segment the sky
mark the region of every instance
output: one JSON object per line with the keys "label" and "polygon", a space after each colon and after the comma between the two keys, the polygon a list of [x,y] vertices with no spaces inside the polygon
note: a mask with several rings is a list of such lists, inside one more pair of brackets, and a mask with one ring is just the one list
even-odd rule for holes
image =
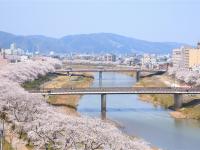
{"label": "sky", "polygon": [[74,34],[83,34],[105,32],[119,34],[130,37],[151,41],[160,42],[164,42],[168,41],[173,42],[180,42],[195,45],[200,39],[200,0],[0,0],[0,31],[8,32],[19,35],[42,35],[59,38],[63,36]]}

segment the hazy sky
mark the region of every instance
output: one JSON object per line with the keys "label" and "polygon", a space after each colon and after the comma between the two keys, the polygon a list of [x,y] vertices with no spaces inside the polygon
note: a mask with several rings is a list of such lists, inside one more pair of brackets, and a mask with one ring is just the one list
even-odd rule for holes
{"label": "hazy sky", "polygon": [[168,41],[185,42],[190,44],[194,44],[199,40],[200,42],[200,0],[0,0],[0,30],[16,34],[29,35],[37,34],[55,37],[60,37],[71,34],[93,33],[100,32],[105,32],[121,34],[126,36],[153,41]]}

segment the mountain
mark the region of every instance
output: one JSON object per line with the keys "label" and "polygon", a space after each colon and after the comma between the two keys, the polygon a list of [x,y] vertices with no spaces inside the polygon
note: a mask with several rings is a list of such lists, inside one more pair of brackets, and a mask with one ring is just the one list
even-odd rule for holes
{"label": "mountain", "polygon": [[74,52],[87,53],[85,52],[92,53],[90,52],[98,53],[102,52],[123,53],[129,53],[133,52],[142,53],[155,53],[159,54],[159,53],[163,54],[170,53],[173,48],[177,48],[186,44],[171,42],[151,42],[137,39],[109,33],[99,33],[89,34],[71,35],[67,36],[57,39],[39,35],[27,36],[20,36],[0,31],[0,48],[8,48],[12,42],[17,43],[17,47],[21,48],[25,50],[34,51],[39,50],[43,53],[48,53],[51,51],[58,53],[65,53]]}

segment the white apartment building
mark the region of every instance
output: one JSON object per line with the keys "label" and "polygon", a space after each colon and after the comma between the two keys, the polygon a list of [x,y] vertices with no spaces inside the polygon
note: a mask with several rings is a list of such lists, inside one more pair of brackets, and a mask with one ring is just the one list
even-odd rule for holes
{"label": "white apartment building", "polygon": [[3,49],[2,51],[7,55],[23,55],[24,54],[24,50],[23,50],[19,48],[17,48],[15,43],[13,43],[11,44],[9,49]]}
{"label": "white apartment building", "polygon": [[153,69],[157,62],[157,58],[155,54],[144,54],[141,60],[141,64],[142,66],[140,67],[145,68]]}
{"label": "white apartment building", "polygon": [[0,49],[1,62],[2,64],[2,61],[9,63],[23,62],[28,60],[30,58],[26,55],[24,55],[25,53],[23,52],[25,51],[19,48],[17,48],[15,43],[13,43],[11,44],[9,49]]}
{"label": "white apartment building", "polygon": [[173,49],[172,54],[172,59],[173,67],[178,68],[182,66],[184,66],[183,58],[184,56],[183,57],[184,53],[183,50],[184,52],[184,48],[182,47],[179,49]]}
{"label": "white apartment building", "polygon": [[112,54],[108,54],[104,55],[104,61],[113,62],[117,61],[116,60],[116,55]]}

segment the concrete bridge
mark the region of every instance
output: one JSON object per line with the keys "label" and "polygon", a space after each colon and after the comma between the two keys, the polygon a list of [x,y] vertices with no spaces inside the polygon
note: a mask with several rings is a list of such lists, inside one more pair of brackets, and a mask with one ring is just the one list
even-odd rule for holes
{"label": "concrete bridge", "polygon": [[153,69],[147,69],[131,68],[125,68],[121,69],[73,69],[59,70],[54,73],[61,74],[67,73],[66,74],[68,75],[73,72],[98,72],[99,74],[99,84],[101,87],[102,83],[102,73],[105,72],[136,72],[136,81],[139,81],[140,79],[140,73],[143,72],[159,73],[163,73],[167,71],[165,70],[155,69],[151,70]]}
{"label": "concrete bridge", "polygon": [[63,88],[49,89],[31,90],[28,92],[35,93],[39,93],[45,95],[89,95],[87,94],[101,95],[101,111],[104,112],[106,111],[106,95],[109,94],[173,94],[174,96],[174,107],[176,108],[180,108],[182,105],[182,95],[185,94],[200,94],[200,88],[185,88],[179,87],[175,88],[169,87],[93,87],[89,88]]}

